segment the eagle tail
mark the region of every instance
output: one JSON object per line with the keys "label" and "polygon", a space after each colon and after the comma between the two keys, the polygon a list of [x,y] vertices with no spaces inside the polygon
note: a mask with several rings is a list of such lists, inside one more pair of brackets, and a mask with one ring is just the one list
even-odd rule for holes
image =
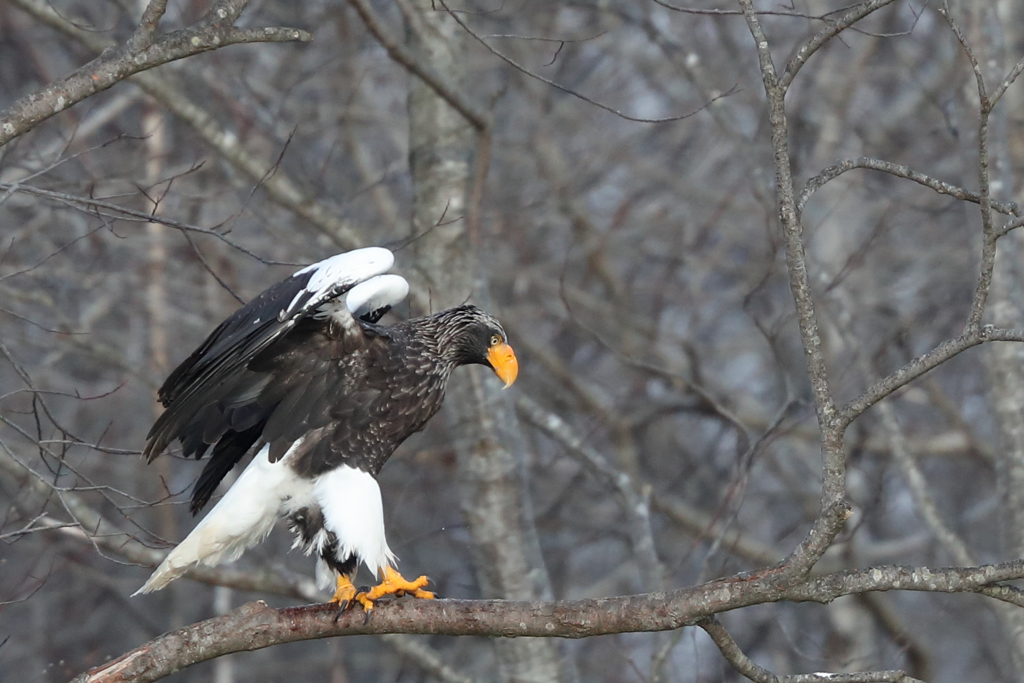
{"label": "eagle tail", "polygon": [[161,589],[193,567],[202,564],[212,566],[237,559],[247,549],[264,539],[284,512],[284,503],[299,503],[310,498],[312,491],[312,481],[301,478],[283,461],[269,463],[269,447],[264,446],[224,496],[193,530],[163,561],[147,581],[134,595],[149,593]]}

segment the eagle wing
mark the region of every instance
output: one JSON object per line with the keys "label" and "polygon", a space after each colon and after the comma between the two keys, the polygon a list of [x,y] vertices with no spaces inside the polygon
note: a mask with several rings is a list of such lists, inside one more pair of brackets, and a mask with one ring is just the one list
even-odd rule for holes
{"label": "eagle wing", "polygon": [[[321,426],[327,411],[323,404],[327,395],[336,395],[346,382],[339,358],[358,352],[374,337],[357,319],[374,324],[391,306],[405,298],[409,286],[401,276],[382,274],[394,264],[391,252],[381,248],[368,248],[337,255],[301,270],[266,290],[219,325],[187,359],[173,371],[157,394],[166,409],[150,430],[144,452],[150,462],[176,438],[181,440],[184,455],[201,458],[213,444],[213,453],[193,491],[192,512],[202,509],[222,479],[260,437],[274,441],[272,457],[280,457],[282,446]],[[303,417],[289,421],[289,415]]]}

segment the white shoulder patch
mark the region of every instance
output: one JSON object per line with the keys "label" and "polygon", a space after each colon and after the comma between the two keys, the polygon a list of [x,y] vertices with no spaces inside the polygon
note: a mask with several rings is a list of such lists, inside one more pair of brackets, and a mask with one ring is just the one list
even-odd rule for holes
{"label": "white shoulder patch", "polygon": [[353,317],[357,318],[382,308],[394,306],[404,300],[408,294],[409,288],[408,282],[401,276],[394,274],[385,274],[376,276],[358,284],[349,291],[346,297],[346,304]]}
{"label": "white shoulder patch", "polygon": [[332,289],[339,293],[364,281],[386,272],[394,264],[394,256],[388,249],[377,247],[367,247],[339,254],[296,271],[292,276],[313,273],[303,289],[299,291],[280,315],[282,321],[296,311],[300,301],[306,301],[305,306],[319,307],[327,297],[332,296]]}
{"label": "white shoulder patch", "polygon": [[306,291],[321,292],[337,284],[354,284],[388,271],[394,263],[394,257],[390,250],[379,247],[367,247],[339,254],[299,270],[294,275],[298,275],[313,271],[313,274],[306,286]]}

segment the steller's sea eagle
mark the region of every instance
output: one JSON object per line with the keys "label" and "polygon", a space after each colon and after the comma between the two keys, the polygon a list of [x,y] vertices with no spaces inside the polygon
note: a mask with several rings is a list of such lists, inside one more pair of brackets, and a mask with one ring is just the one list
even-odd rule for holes
{"label": "steller's sea eagle", "polygon": [[[519,367],[499,321],[472,304],[386,326],[377,324],[383,315],[409,293],[406,279],[388,272],[395,259],[388,249],[371,247],[340,254],[302,269],[269,288],[225,320],[170,375],[157,394],[165,410],[150,430],[144,453],[151,463],[174,439],[181,441],[183,456],[199,458],[213,450],[192,491],[191,510],[195,515],[208,503],[219,482],[253,447],[257,454],[218,503],[160,565],[137,593],[157,591],[198,563],[213,565],[238,558],[245,550],[266,537],[278,519],[287,519],[301,548],[319,557],[317,576],[322,587],[335,586],[333,601],[347,606],[358,602],[368,611],[377,597],[397,593],[430,599],[426,576],[407,582],[394,568],[395,558],[385,539],[381,494],[375,477],[399,444],[424,426],[441,406],[449,376],[456,367],[469,364],[488,365],[507,386],[515,380]],[[380,578],[380,585],[359,593],[351,582],[360,560]]]}

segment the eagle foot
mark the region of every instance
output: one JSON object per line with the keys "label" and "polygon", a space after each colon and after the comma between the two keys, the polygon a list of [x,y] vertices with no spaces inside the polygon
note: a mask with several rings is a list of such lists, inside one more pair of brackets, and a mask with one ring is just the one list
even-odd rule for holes
{"label": "eagle foot", "polygon": [[366,588],[357,589],[352,583],[350,577],[339,575],[336,580],[336,590],[333,597],[328,601],[329,603],[338,604],[338,612],[335,618],[335,622],[340,617],[342,613],[354,607],[356,603],[362,605],[365,611],[369,612],[373,606],[372,602],[367,596]]}
{"label": "eagle foot", "polygon": [[368,618],[370,612],[374,606],[373,601],[387,595],[392,595],[399,597],[406,595],[422,599],[433,599],[435,594],[422,588],[429,582],[427,576],[421,576],[412,581],[408,581],[392,568],[388,567],[384,571],[384,578],[381,583],[371,588],[363,586],[357,589],[351,581],[350,577],[339,575],[336,580],[336,590],[329,603],[338,604],[338,611],[335,621],[346,611],[353,608],[357,603],[361,605]]}
{"label": "eagle foot", "polygon": [[434,593],[422,589],[428,584],[427,576],[421,576],[411,582],[407,580],[391,567],[385,567],[384,572],[384,577],[381,583],[371,589],[365,596],[367,600],[371,601],[386,595],[393,595],[400,597],[407,595],[422,599],[434,599]]}

